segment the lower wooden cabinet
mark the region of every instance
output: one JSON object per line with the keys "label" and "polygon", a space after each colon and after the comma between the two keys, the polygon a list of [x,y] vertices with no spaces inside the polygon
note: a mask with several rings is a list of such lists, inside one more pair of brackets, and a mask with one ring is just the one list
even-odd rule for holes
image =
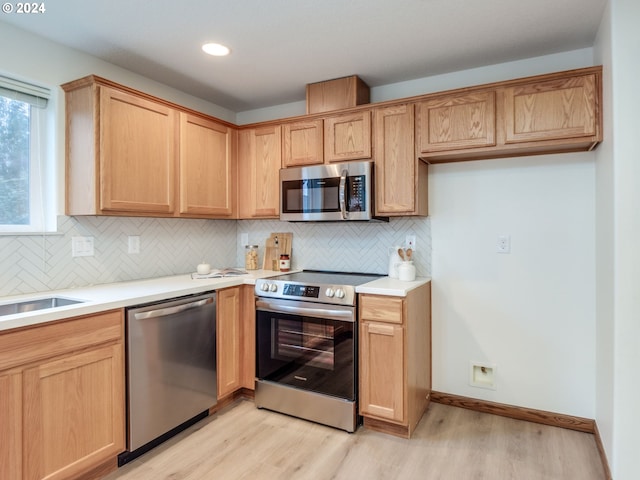
{"label": "lower wooden cabinet", "polygon": [[88,473],[106,464],[116,467],[115,458],[125,447],[124,353],[123,348],[124,317],[122,310],[117,310],[14,331],[3,332],[0,336],[0,479],[31,480],[41,479],[54,480],[89,478]]}
{"label": "lower wooden cabinet", "polygon": [[217,355],[217,377],[218,399],[222,398],[240,388],[241,377],[240,350],[241,346],[240,313],[240,287],[232,287],[217,291],[216,300],[217,305],[216,328],[217,343],[216,347]]}
{"label": "lower wooden cabinet", "polygon": [[431,391],[431,293],[430,282],[409,292],[406,297],[394,297],[364,294],[360,294],[360,338],[359,357],[360,363],[359,410],[364,419],[364,425],[368,428],[408,438],[411,436],[428,405]]}
{"label": "lower wooden cabinet", "polygon": [[255,391],[256,351],[256,323],[255,302],[254,285],[243,285],[241,288],[241,328],[242,340],[241,347],[242,387],[251,391]]}

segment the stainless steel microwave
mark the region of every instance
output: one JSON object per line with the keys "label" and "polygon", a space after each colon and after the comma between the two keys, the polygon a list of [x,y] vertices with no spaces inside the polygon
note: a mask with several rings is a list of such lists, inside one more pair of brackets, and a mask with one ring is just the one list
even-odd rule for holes
{"label": "stainless steel microwave", "polygon": [[347,163],[304,167],[284,168],[280,170],[280,219],[284,221],[326,221],[389,220],[385,218],[375,217],[374,198],[373,161],[356,161]]}

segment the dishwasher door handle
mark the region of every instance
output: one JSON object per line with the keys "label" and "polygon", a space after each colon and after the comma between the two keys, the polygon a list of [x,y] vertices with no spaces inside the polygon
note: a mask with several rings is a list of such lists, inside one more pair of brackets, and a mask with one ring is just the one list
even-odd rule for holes
{"label": "dishwasher door handle", "polygon": [[211,298],[204,299],[179,305],[168,307],[158,309],[144,312],[139,312],[134,314],[135,319],[138,320],[166,316],[174,314],[179,313],[192,308],[196,308],[212,302]]}

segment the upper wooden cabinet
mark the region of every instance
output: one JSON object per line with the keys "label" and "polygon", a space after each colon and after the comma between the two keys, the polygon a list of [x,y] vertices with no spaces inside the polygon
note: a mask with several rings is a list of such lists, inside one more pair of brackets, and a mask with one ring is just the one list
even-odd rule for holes
{"label": "upper wooden cabinet", "polygon": [[321,119],[291,123],[282,125],[282,167],[300,166],[320,164],[324,163],[323,146],[323,119]]}
{"label": "upper wooden cabinet", "polygon": [[495,120],[495,91],[484,92],[438,97],[417,103],[416,107],[419,124],[417,131],[419,153],[427,153],[490,146],[495,146],[496,129]]}
{"label": "upper wooden cabinet", "polygon": [[417,215],[427,216],[428,211],[428,203],[427,199],[428,189],[427,165],[415,156],[414,145],[414,104],[404,104],[395,106],[376,108],[374,112],[376,204],[376,214],[382,216]]}
{"label": "upper wooden cabinet", "polygon": [[234,129],[208,117],[95,76],[90,76],[61,86],[66,91],[66,214],[71,215],[136,215],[169,217],[178,216],[206,218],[234,218],[236,214],[235,204],[236,196],[235,190],[236,134]]}
{"label": "upper wooden cabinet", "polygon": [[531,77],[464,89],[446,94],[426,98],[417,103],[417,154],[430,163],[441,163],[454,161],[591,150],[602,140],[601,66]]}
{"label": "upper wooden cabinet", "polygon": [[279,170],[282,162],[281,139],[281,127],[277,125],[243,130],[239,134],[238,174],[239,182],[239,217],[243,219],[260,218],[279,218]]}
{"label": "upper wooden cabinet", "polygon": [[234,215],[236,203],[236,161],[237,133],[234,129],[212,120],[180,112],[180,214],[194,214],[211,216],[230,217]]}
{"label": "upper wooden cabinet", "polygon": [[371,114],[370,110],[363,110],[355,112],[339,115],[330,116],[324,118],[324,155],[325,163],[339,162],[353,160],[371,158],[371,147],[372,143],[371,132]]}
{"label": "upper wooden cabinet", "polygon": [[499,91],[503,97],[503,117],[505,136],[505,143],[509,144],[539,141],[586,138],[589,143],[598,135],[599,125],[597,119],[598,96],[596,87],[597,83],[595,74],[581,76],[553,79],[504,88]]}

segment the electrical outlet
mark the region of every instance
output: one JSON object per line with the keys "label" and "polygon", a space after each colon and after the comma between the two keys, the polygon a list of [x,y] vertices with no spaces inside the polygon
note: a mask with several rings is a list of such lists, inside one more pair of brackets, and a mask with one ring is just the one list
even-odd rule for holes
{"label": "electrical outlet", "polygon": [[128,253],[131,254],[139,254],[140,252],[140,236],[128,236]]}
{"label": "electrical outlet", "polygon": [[511,247],[510,236],[508,235],[498,235],[497,239],[496,248],[497,253],[503,253],[507,254],[510,253]]}
{"label": "electrical outlet", "polygon": [[416,249],[416,236],[414,235],[406,235],[405,243],[405,247],[407,248],[411,248],[415,253]]}
{"label": "electrical outlet", "polygon": [[241,246],[245,246],[249,244],[248,235],[248,233],[241,233],[240,238],[240,244]]}
{"label": "electrical outlet", "polygon": [[495,378],[496,366],[480,362],[470,361],[470,372],[469,383],[471,386],[489,389],[496,390],[496,383]]}
{"label": "electrical outlet", "polygon": [[94,237],[74,236],[72,238],[72,257],[90,256],[94,256]]}

